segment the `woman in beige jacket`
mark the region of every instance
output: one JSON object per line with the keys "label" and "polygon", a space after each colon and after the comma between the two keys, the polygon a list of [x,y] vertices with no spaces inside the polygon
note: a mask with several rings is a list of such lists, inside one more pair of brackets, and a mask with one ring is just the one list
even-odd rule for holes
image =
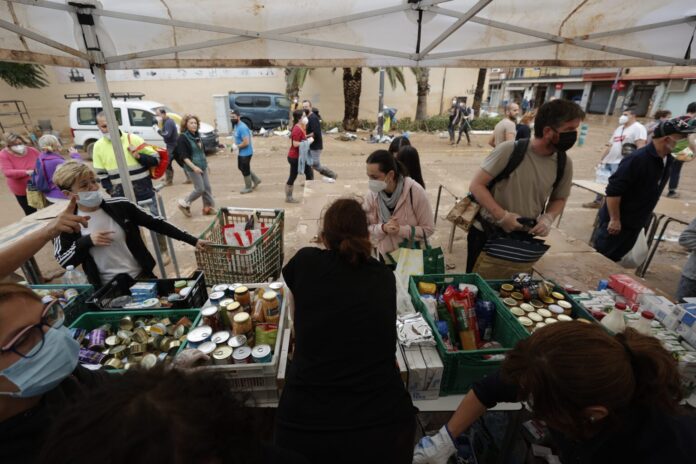
{"label": "woman in beige jacket", "polygon": [[391,262],[387,254],[397,249],[402,241],[411,237],[413,226],[415,229],[415,239],[421,241],[434,233],[434,220],[432,210],[424,189],[415,181],[405,175],[405,169],[402,164],[398,162],[392,154],[385,150],[376,150],[367,159],[367,173],[369,180],[369,192],[365,200],[365,204],[371,237],[382,259],[389,263]]}

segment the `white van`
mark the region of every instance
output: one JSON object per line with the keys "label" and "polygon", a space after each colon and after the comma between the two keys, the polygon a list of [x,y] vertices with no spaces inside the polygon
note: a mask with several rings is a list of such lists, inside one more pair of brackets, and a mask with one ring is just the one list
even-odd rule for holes
{"label": "white van", "polygon": [[[143,94],[136,94],[126,93],[122,94],[114,93],[112,102],[116,114],[116,118],[122,131],[138,135],[148,143],[157,146],[164,147],[163,138],[152,128],[156,122],[156,110],[163,107],[172,119],[179,124],[181,116],[175,113],[166,106],[158,102],[153,101],[141,100]],[[70,126],[75,148],[82,149],[87,153],[87,157],[91,159],[93,145],[102,135],[96,124],[96,115],[102,111],[101,102],[96,94],[80,94],[78,95],[65,95],[65,99],[78,99],[70,104],[69,116]],[[199,129],[206,154],[217,152],[219,141],[217,131],[210,124],[202,123]]]}

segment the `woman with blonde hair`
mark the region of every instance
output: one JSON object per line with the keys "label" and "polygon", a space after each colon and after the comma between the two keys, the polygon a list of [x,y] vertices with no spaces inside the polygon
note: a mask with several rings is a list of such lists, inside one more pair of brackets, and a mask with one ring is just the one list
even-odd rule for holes
{"label": "woman with blonde hair", "polygon": [[181,119],[180,133],[175,150],[175,157],[182,162],[184,169],[194,186],[194,190],[185,198],[178,200],[178,207],[185,216],[191,217],[191,203],[201,197],[203,202],[202,215],[215,215],[215,203],[209,178],[209,171],[207,161],[198,129],[200,125],[200,120],[196,115],[187,114]]}
{"label": "woman with blonde hair", "polygon": [[28,182],[33,171],[37,160],[39,156],[39,151],[29,145],[24,138],[17,134],[11,132],[6,134],[3,141],[5,146],[0,152],[0,169],[5,177],[8,188],[15,196],[18,203],[26,216],[37,211],[28,204],[26,191]]}
{"label": "woman with blonde hair", "polygon": [[[48,201],[52,203],[62,200],[68,199],[53,182],[53,177],[55,173],[66,161],[61,153],[62,145],[59,139],[55,135],[47,134],[40,137],[38,141],[38,145],[41,151],[37,161],[36,168],[32,176],[32,182],[45,196]],[[73,152],[70,156],[80,158],[79,154]]]}

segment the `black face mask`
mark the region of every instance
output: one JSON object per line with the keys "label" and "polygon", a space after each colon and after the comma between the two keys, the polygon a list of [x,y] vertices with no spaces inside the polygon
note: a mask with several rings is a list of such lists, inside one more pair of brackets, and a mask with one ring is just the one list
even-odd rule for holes
{"label": "black face mask", "polygon": [[305,109],[303,110],[305,115],[309,116],[310,112],[310,110],[309,109]]}
{"label": "black face mask", "polygon": [[231,120],[232,126],[235,127],[238,123],[240,121],[236,120]]}
{"label": "black face mask", "polygon": [[553,146],[559,151],[566,151],[573,147],[574,144],[576,143],[578,134],[577,131],[571,131],[567,132],[558,132],[559,138],[556,143],[553,143]]}

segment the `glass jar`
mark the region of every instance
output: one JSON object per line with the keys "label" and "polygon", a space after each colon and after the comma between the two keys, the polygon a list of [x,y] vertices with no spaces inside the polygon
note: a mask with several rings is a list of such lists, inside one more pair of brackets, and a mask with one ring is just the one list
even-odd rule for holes
{"label": "glass jar", "polygon": [[265,292],[263,296],[263,313],[265,322],[277,324],[280,319],[280,306],[277,294],[275,291],[270,290]]}
{"label": "glass jar", "polygon": [[249,334],[252,330],[252,322],[251,318],[249,314],[245,312],[240,312],[234,316],[233,321],[233,335],[244,335]]}
{"label": "glass jar", "polygon": [[251,295],[247,287],[241,286],[237,288],[236,287],[234,297],[235,301],[239,302],[242,307],[243,311],[249,312],[251,308]]}

